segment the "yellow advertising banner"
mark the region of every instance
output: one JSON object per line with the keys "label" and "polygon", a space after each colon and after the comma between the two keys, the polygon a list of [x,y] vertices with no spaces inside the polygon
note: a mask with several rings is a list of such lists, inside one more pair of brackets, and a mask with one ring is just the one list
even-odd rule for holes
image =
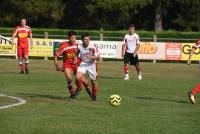
{"label": "yellow advertising banner", "polygon": [[53,57],[53,40],[55,39],[40,39],[34,38],[33,41],[33,46],[32,50],[30,46],[29,51],[29,56],[44,57]]}
{"label": "yellow advertising banner", "polygon": [[[182,55],[181,60],[188,60],[189,55],[190,51],[191,50],[193,45],[195,44],[193,43],[182,43]],[[192,60],[200,60],[200,49],[196,49],[192,57]]]}
{"label": "yellow advertising banner", "polygon": [[7,38],[2,38],[4,37],[0,36],[0,55],[5,56],[15,56],[16,51],[15,53],[16,50],[15,45],[11,45],[11,40]]}

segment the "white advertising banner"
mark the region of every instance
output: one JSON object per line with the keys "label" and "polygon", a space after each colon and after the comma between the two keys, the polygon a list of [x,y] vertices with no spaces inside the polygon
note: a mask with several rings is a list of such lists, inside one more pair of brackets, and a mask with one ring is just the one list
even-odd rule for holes
{"label": "white advertising banner", "polygon": [[119,52],[121,57],[121,50],[122,42],[116,41],[93,41],[93,42],[96,46],[100,54],[100,57],[103,58],[120,58],[119,56]]}

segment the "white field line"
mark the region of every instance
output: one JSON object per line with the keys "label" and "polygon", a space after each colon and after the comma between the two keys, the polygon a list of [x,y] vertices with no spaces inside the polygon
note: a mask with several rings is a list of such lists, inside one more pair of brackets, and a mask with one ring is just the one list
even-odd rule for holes
{"label": "white field line", "polygon": [[26,103],[26,99],[25,101],[24,99],[12,96],[8,96],[3,94],[0,94],[0,96],[9,98],[17,100],[18,102],[11,104],[3,106],[0,106],[0,109],[4,109],[13,107],[24,104]]}

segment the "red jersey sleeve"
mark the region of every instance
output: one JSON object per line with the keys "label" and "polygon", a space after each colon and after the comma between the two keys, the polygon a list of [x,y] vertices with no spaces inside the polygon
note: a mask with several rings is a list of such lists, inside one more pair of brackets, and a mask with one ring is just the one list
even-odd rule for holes
{"label": "red jersey sleeve", "polygon": [[58,56],[62,55],[63,51],[64,47],[65,49],[65,44],[63,43],[61,43],[59,48],[58,49],[55,53],[54,56],[58,57]]}
{"label": "red jersey sleeve", "polygon": [[29,27],[28,26],[29,32],[28,31],[29,37],[32,37],[32,29]]}

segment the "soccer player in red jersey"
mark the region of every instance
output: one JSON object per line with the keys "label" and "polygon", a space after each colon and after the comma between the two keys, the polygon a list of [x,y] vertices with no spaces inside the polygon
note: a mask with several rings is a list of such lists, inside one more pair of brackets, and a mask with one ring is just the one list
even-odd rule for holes
{"label": "soccer player in red jersey", "polygon": [[[14,39],[17,35],[18,40],[17,43],[17,54],[19,61],[19,66],[21,75],[22,74],[26,73],[27,75],[29,72],[28,66],[29,62],[28,56],[29,48],[29,44],[31,45],[31,48],[33,48],[32,39],[32,32],[30,27],[26,25],[26,19],[22,19],[21,21],[21,25],[16,27],[12,35],[12,44],[14,44]],[[30,42],[29,43],[29,38],[30,38]],[[23,61],[24,59],[24,63]]]}
{"label": "soccer player in red jersey", "polygon": [[129,64],[132,65],[134,65],[138,74],[138,80],[142,80],[142,73],[140,63],[139,65],[138,53],[140,46],[140,42],[139,37],[137,33],[135,33],[135,27],[132,23],[129,27],[128,35],[127,33],[124,38],[124,43],[122,49],[122,56],[124,59],[124,70],[125,76],[124,80],[129,80]]}
{"label": "soccer player in red jersey", "polygon": [[188,96],[190,101],[192,104],[196,104],[195,99],[195,95],[200,92],[200,83],[197,84],[197,85],[192,91],[188,92]]}
{"label": "soccer player in red jersey", "polygon": [[[192,91],[188,92],[188,96],[190,101],[192,104],[196,104],[195,99],[195,95],[200,92],[200,83],[198,84],[197,85]],[[193,46],[190,52],[187,64],[190,65],[191,63],[191,59],[193,54],[196,49],[200,48],[200,39],[198,39],[198,40]]]}
{"label": "soccer player in red jersey", "polygon": [[73,71],[74,75],[76,74],[77,68],[76,58],[77,56],[77,51],[78,43],[76,43],[76,33],[74,31],[70,31],[68,34],[68,37],[69,41],[65,41],[61,43],[59,48],[55,54],[54,57],[54,63],[57,71],[60,71],[61,69],[61,68],[58,63],[58,56],[62,55],[63,57],[63,66],[65,74],[67,81],[67,86],[70,92],[70,98],[75,98],[75,95],[73,87],[72,77],[71,75]]}
{"label": "soccer player in red jersey", "polygon": [[[73,86],[72,77],[72,71],[74,75],[75,75],[77,71],[77,67],[80,62],[80,58],[77,57],[78,42],[77,44],[76,41],[76,33],[74,31],[70,31],[68,34],[68,37],[69,41],[65,41],[61,43],[59,48],[55,54],[54,57],[54,63],[57,71],[60,71],[64,69],[65,74],[67,81],[67,86],[70,92],[70,98],[75,98],[76,95],[75,94]],[[89,85],[86,78],[84,77],[81,82],[85,87],[89,95],[91,95],[90,88],[89,90]],[[58,60],[58,56],[59,56],[62,55],[63,57],[63,67],[60,67],[59,64]],[[78,86],[78,82],[76,79],[76,83]],[[82,89],[82,85],[80,85],[81,87]]]}

